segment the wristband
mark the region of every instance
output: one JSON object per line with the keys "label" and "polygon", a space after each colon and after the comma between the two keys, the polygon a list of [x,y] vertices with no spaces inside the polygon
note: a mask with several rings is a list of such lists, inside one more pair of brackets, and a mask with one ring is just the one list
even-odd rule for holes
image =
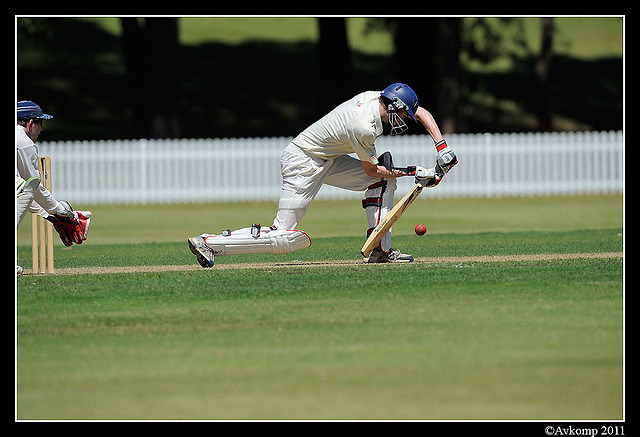
{"label": "wristband", "polygon": [[446,148],[447,146],[447,144],[445,140],[443,139],[441,140],[435,144],[436,150],[439,152]]}

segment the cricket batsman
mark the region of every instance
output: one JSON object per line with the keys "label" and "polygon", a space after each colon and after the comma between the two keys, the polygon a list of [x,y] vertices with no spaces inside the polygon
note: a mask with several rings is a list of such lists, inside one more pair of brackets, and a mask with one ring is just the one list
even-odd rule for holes
{"label": "cricket batsman", "polygon": [[[81,244],[85,239],[91,216],[91,211],[74,211],[69,203],[63,200],[58,201],[53,196],[41,183],[38,167],[38,148],[35,143],[43,129],[43,121],[53,119],[51,115],[43,113],[41,107],[31,101],[19,101],[17,105],[16,150],[16,226],[19,226],[27,212],[37,214],[51,222],[65,245],[70,247],[72,243]],[[18,275],[23,270],[17,265]]]}
{"label": "cricket batsman", "polygon": [[[256,225],[232,231],[228,230],[219,235],[206,233],[188,239],[188,245],[202,267],[213,267],[215,256],[252,253],[287,253],[311,246],[310,236],[297,228],[311,203],[323,184],[354,191],[365,191],[362,205],[366,212],[369,234],[392,207],[398,177],[413,176],[427,187],[434,187],[457,162],[456,156],[448,146],[431,114],[419,105],[418,97],[410,87],[402,83],[393,83],[381,91],[365,91],[338,106],[299,134],[284,150],[281,156],[282,184],[277,214],[271,227]],[[394,167],[389,152],[378,157],[375,146],[376,139],[383,134],[399,135],[406,131],[408,119],[422,123],[434,142],[437,152],[436,165],[431,168],[412,166],[401,168]],[[412,262],[413,257],[391,247],[391,229],[363,262],[379,263]]]}

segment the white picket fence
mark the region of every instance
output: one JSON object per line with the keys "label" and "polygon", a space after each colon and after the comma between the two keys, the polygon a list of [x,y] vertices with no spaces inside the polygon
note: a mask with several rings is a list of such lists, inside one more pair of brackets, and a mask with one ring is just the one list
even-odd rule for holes
{"label": "white picket fence", "polygon": [[[151,140],[138,140],[43,142],[39,144],[39,154],[52,157],[53,189],[56,197],[68,200],[73,204],[123,204],[228,202],[278,199],[281,181],[279,159],[283,148],[291,141],[290,137],[270,138]],[[423,197],[477,197],[620,193],[624,186],[624,135],[622,131],[608,132],[526,133],[508,134],[447,134],[447,141],[458,157],[459,163],[435,189],[424,190]],[[422,165],[429,168],[434,165],[435,151],[431,138],[425,134],[394,137],[380,137],[375,145],[379,154],[391,150],[395,165]],[[330,199],[362,198],[362,193],[324,186],[317,198]],[[405,193],[413,183],[413,177],[399,178],[398,193]]]}

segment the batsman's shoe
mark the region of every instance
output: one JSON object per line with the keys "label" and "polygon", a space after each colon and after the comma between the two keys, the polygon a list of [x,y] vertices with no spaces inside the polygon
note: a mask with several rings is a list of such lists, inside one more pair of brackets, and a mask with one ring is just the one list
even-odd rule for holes
{"label": "batsman's shoe", "polygon": [[188,244],[191,251],[196,257],[200,265],[205,268],[209,268],[213,267],[214,263],[214,256],[213,252],[205,243],[205,239],[201,236],[195,236],[197,237],[188,238]]}
{"label": "batsman's shoe", "polygon": [[380,247],[376,247],[367,258],[363,258],[365,263],[404,263],[413,262],[414,260],[413,256],[406,254],[401,253],[400,250],[392,249],[388,252],[384,252]]}

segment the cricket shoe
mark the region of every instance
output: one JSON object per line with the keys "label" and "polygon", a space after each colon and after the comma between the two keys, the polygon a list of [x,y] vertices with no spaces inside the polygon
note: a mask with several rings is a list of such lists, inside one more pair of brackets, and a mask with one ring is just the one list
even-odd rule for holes
{"label": "cricket shoe", "polygon": [[413,256],[406,254],[401,253],[399,250],[394,249],[390,249],[389,252],[384,252],[379,246],[370,253],[369,257],[364,258],[364,263],[404,263],[413,262],[414,260]]}
{"label": "cricket shoe", "polygon": [[207,268],[213,267],[214,263],[214,256],[213,252],[205,243],[204,237],[200,236],[195,236],[197,237],[188,238],[188,244],[191,251],[196,257],[199,263],[202,267]]}

